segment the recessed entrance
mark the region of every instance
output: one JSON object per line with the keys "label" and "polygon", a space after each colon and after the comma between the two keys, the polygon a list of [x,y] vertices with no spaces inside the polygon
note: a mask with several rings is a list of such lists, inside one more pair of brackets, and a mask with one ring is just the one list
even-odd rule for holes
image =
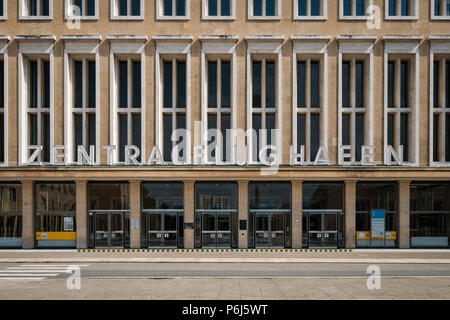
{"label": "recessed entrance", "polygon": [[202,220],[201,218],[202,228],[202,248],[231,248],[231,212],[218,212],[201,212]]}
{"label": "recessed entrance", "polygon": [[255,236],[255,246],[258,248],[280,248],[284,247],[285,239],[284,240],[285,220],[285,214],[278,212],[257,212],[254,214]]}
{"label": "recessed entrance", "polygon": [[112,213],[102,212],[94,212],[90,214],[93,216],[94,224],[94,230],[95,248],[123,248],[125,247],[128,234],[126,231],[129,227],[129,220],[124,212],[116,212]]}
{"label": "recessed entrance", "polygon": [[177,248],[180,244],[178,243],[179,239],[178,234],[183,217],[176,212],[166,212],[162,213],[150,212],[146,214],[147,235],[147,239],[148,247],[159,248]]}
{"label": "recessed entrance", "polygon": [[338,248],[339,240],[339,231],[342,227],[341,222],[342,211],[326,210],[328,211],[304,211],[303,216],[303,223],[306,223],[304,230],[307,229],[307,243],[309,248]]}

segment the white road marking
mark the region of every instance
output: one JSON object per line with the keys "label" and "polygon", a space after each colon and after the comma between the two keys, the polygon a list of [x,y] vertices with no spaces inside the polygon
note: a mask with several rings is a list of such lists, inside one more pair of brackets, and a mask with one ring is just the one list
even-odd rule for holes
{"label": "white road marking", "polygon": [[26,281],[33,280],[43,280],[47,278],[32,277],[26,278],[8,277],[10,278],[0,278],[0,282],[1,280],[14,281],[19,281],[28,280]]}
{"label": "white road marking", "polygon": [[18,270],[0,270],[0,272],[5,273],[21,273],[25,272],[40,273],[48,273],[53,272],[58,274],[61,273],[66,273],[71,271],[65,270],[53,270],[35,269],[20,269]]}
{"label": "white road marking", "polygon": [[89,265],[85,264],[81,265],[77,264],[67,264],[69,265],[57,264],[52,265],[44,264],[27,264],[7,268],[3,270],[0,270],[0,280],[26,281],[31,280],[44,280],[50,277],[56,277],[60,275],[68,276],[72,271],[71,267],[85,267]]}
{"label": "white road marking", "polygon": [[[19,277],[29,277],[36,276],[36,274],[32,273],[24,273],[20,274],[13,274],[14,276]],[[45,273],[43,274],[39,274],[39,276],[46,277],[51,277],[58,276],[58,273],[52,273],[54,274],[49,273]],[[0,273],[0,277],[8,277],[12,276],[12,274],[4,273]],[[3,272],[5,271],[0,271]]]}

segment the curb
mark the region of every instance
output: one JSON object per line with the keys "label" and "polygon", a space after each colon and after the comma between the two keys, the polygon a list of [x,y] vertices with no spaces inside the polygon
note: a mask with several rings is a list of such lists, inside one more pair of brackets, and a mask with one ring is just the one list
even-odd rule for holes
{"label": "curb", "polygon": [[78,249],[77,252],[82,253],[260,253],[267,252],[290,253],[351,253],[354,251],[351,249]]}

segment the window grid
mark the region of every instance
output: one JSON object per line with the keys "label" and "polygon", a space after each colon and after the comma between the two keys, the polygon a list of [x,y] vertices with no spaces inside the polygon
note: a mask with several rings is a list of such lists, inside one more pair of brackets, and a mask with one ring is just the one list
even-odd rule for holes
{"label": "window grid", "polygon": [[[203,9],[203,20],[231,20],[235,19],[235,0],[202,0],[203,2],[202,11]],[[214,2],[214,8],[216,11],[215,13],[213,12],[211,6],[210,8],[212,2]],[[223,8],[221,7],[226,6]]]}
{"label": "window grid", "polygon": [[[254,20],[263,19],[276,20],[281,18],[281,0],[249,0],[248,11],[248,18]],[[273,7],[273,15],[271,11]]]}
{"label": "window grid", "polygon": [[[27,138],[27,146],[42,146],[43,148],[35,161],[42,162],[50,162],[50,86],[50,63],[48,59],[38,58],[34,59],[28,59],[27,68],[28,66],[28,77],[27,81],[28,87],[28,92],[26,112],[27,118],[27,126],[29,129],[29,134]],[[29,150],[28,155],[29,157],[35,151],[33,150]]]}
{"label": "window grid", "polygon": [[[127,20],[140,20],[144,19],[144,0],[111,0],[111,19],[116,20],[124,19]],[[124,4],[126,4],[126,14],[122,13],[122,8],[125,8]],[[135,8],[137,8],[139,12],[138,15],[135,11]]]}
{"label": "window grid", "polygon": [[[117,100],[118,102],[116,111],[117,113],[117,122],[118,134],[117,138],[119,150],[118,155],[118,162],[125,162],[125,146],[129,145],[133,145],[137,147],[142,151],[142,129],[141,125],[142,119],[142,97],[141,86],[142,82],[141,65],[141,61],[133,58],[126,59],[117,59],[117,70],[118,96]],[[136,78],[134,76],[135,71],[139,73],[138,78],[138,83],[134,83]],[[122,79],[122,72],[126,71],[126,79]],[[127,130],[123,133],[122,128],[125,123]],[[142,158],[140,154],[137,159],[139,162]],[[126,86],[126,91],[121,90]],[[126,95],[124,100],[123,94]],[[127,70],[123,70],[124,66]],[[121,104],[125,101],[125,105]],[[126,121],[122,123],[125,118]]]}
{"label": "window grid", "polygon": [[20,19],[52,19],[52,12],[53,0],[20,0],[20,6],[21,4],[20,13]]}
{"label": "window grid", "polygon": [[385,0],[385,18],[388,20],[418,20],[418,15],[419,5],[418,0]]}
{"label": "window grid", "polygon": [[450,60],[448,56],[435,56],[433,63],[433,104],[432,108],[433,112],[433,148],[432,163],[450,163]]}
{"label": "window grid", "polygon": [[[388,118],[386,120],[388,123],[388,144],[394,147],[397,152],[400,152],[398,146],[403,145],[403,162],[410,162],[409,142],[410,134],[409,129],[412,118],[412,111],[410,97],[411,86],[410,81],[412,73],[411,72],[412,61],[402,58],[397,58],[395,59],[390,59],[388,63],[388,97],[387,114]],[[406,69],[407,76],[402,70],[402,64]]]}
{"label": "window grid", "polygon": [[[162,128],[163,136],[163,144],[161,152],[163,153],[164,161],[171,162],[167,155],[169,151],[166,148],[166,141],[172,137],[166,137],[166,128],[164,128],[164,117],[169,115],[171,118],[171,129],[170,136],[175,129],[186,129],[187,121],[187,111],[186,100],[180,104],[179,93],[180,87],[179,89],[178,83],[184,79],[178,79],[178,69],[184,62],[185,70],[185,75],[184,84],[186,87],[187,81],[187,64],[186,60],[178,58],[173,58],[171,59],[161,59],[162,71],[161,78],[163,86],[162,91],[164,96],[164,91],[168,89],[163,85],[169,84],[164,77],[165,71],[164,69],[170,65],[172,69],[170,86],[171,84],[171,101],[166,101],[163,97],[163,102],[161,110],[163,118],[163,124]],[[175,145],[180,141],[171,141],[171,146],[170,155]],[[184,152],[183,158],[186,158],[186,149]],[[185,93],[187,89],[185,86]],[[167,104],[170,102],[170,105]]]}
{"label": "window grid", "polygon": [[80,16],[78,16],[78,18],[85,19],[97,19],[98,17],[98,0],[67,0],[65,1],[66,7],[66,20],[67,18],[75,16],[73,11],[71,10],[71,6],[76,6],[80,7]]}
{"label": "window grid", "polygon": [[[94,146],[94,151],[96,146],[96,90],[96,62],[92,59],[85,58],[83,59],[77,59],[72,61],[73,81],[72,117],[73,125],[73,161],[78,162],[78,146],[83,146],[88,153],[90,152],[90,146]],[[91,73],[94,72],[93,83],[91,83]],[[93,86],[94,93],[92,98],[92,86]],[[94,153],[94,161],[95,159],[95,151]]]}
{"label": "window grid", "polygon": [[[294,0],[294,20],[326,20],[327,12],[327,0]],[[319,9],[317,11],[313,10],[315,8]]]}
{"label": "window grid", "polygon": [[190,13],[190,0],[157,0],[157,19],[164,20],[188,20]]}
{"label": "window grid", "polygon": [[[225,162],[230,155],[226,155],[226,145],[227,143],[226,130],[232,128],[232,74],[232,62],[228,59],[216,58],[218,59],[208,59],[206,68],[207,68],[208,86],[207,113],[207,129],[215,129],[222,134],[221,141],[219,136],[218,146],[222,145],[222,149],[217,147],[216,159],[219,159]],[[215,63],[216,71],[216,88],[215,92],[216,98],[216,106],[210,104],[210,97],[211,89],[209,85],[211,79],[209,78],[210,74],[211,63]],[[229,76],[228,91],[228,103],[223,103],[222,95],[224,95],[223,68],[224,65],[228,65]],[[209,121],[210,117],[215,117],[215,128],[211,128]],[[225,124],[227,116],[229,126],[224,128],[223,125]]]}
{"label": "window grid", "polygon": [[356,20],[360,19],[361,20],[365,20],[368,16],[367,12],[369,7],[373,4],[373,0],[340,0],[340,20],[350,20],[348,19]]}
{"label": "window grid", "polygon": [[431,15],[431,19],[442,20],[446,20],[450,19],[450,0],[431,0],[431,9],[430,7]]}
{"label": "window grid", "polygon": [[[301,142],[298,136],[300,131],[304,135],[305,145],[304,143],[305,151],[305,162],[310,163],[314,162],[321,139],[320,129],[322,104],[320,97],[319,100],[319,105],[313,106],[311,102],[312,100],[312,80],[311,75],[312,73],[311,64],[318,63],[319,87],[318,89],[319,97],[322,95],[322,89],[320,85],[321,74],[323,66],[322,65],[322,61],[316,58],[312,58],[298,57],[297,64],[297,104],[296,108],[297,130],[294,134],[297,134],[297,152],[300,152]],[[315,116],[319,116],[319,135],[316,139],[318,143],[314,150],[312,141],[313,141],[313,123],[312,118]],[[299,122],[299,116],[304,118],[304,126],[303,131]],[[302,75],[299,69],[304,67],[304,79],[301,79]],[[304,80],[304,89],[301,84]],[[298,64],[304,64],[301,68]]]}
{"label": "window grid", "polygon": [[[253,57],[252,62],[251,74],[252,80],[252,95],[250,111],[252,118],[252,129],[256,130],[257,141],[253,141],[252,154],[251,160],[256,163],[260,163],[259,153],[262,148],[271,144],[276,144],[275,140],[272,136],[270,129],[276,129],[277,113],[277,91],[276,87],[277,79],[277,64],[276,59],[268,58],[261,58]],[[260,73],[259,89],[260,96],[257,102],[255,98],[255,84],[258,84],[255,80],[255,66],[260,64]],[[274,78],[272,82],[274,91],[270,93],[270,88],[266,87],[270,81],[267,74],[267,66],[273,64],[274,68]],[[267,105],[268,97],[272,93],[274,105],[270,106]],[[268,121],[269,117],[273,119],[273,128],[269,128]],[[260,130],[268,130],[265,135],[260,136],[260,132],[263,133],[265,132]],[[255,123],[255,118],[260,118],[260,123]],[[256,150],[257,154],[253,154],[253,150]],[[268,154],[271,152],[268,149]]]}
{"label": "window grid", "polygon": [[[363,58],[349,57],[344,56],[342,62],[342,104],[341,108],[342,134],[341,132],[342,145],[347,145],[351,146],[351,162],[361,162],[361,148],[364,143],[364,137],[367,112],[367,82],[365,78],[365,74],[368,70],[367,63]],[[360,72],[360,76],[357,75],[357,68],[361,68]],[[358,130],[358,126],[362,126],[362,130]],[[358,131],[362,131],[362,135]],[[358,93],[361,96],[357,97]],[[344,124],[348,121],[347,125]]]}

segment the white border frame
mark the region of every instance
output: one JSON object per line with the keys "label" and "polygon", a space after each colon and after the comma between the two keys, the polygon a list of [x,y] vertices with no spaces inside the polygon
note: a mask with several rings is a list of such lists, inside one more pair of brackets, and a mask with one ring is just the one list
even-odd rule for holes
{"label": "white border frame", "polygon": [[[343,55],[347,54],[356,55],[369,55],[369,83],[365,85],[369,86],[368,94],[369,94],[368,100],[369,102],[365,108],[364,133],[368,133],[368,135],[365,134],[363,145],[374,145],[373,129],[374,117],[374,44],[377,38],[376,36],[337,36],[337,40],[339,45],[338,54],[338,135],[338,149],[342,144],[342,115],[346,111],[353,111],[358,108],[344,108],[342,105],[342,69]],[[352,140],[351,144],[353,149],[355,145],[355,135],[350,136]],[[356,150],[352,149],[352,162],[355,162],[355,158]],[[338,157],[338,165],[344,165],[339,162],[339,155]],[[352,129],[356,125],[352,122]],[[357,164],[361,164],[359,161]]]}
{"label": "white border frame", "polygon": [[[283,70],[282,57],[283,59],[282,49],[285,38],[284,36],[251,36],[249,35],[244,37],[247,43],[246,60],[246,89],[247,87],[246,93],[247,131],[253,129],[252,118],[253,113],[252,109],[252,74],[251,70],[252,66],[252,55],[254,54],[273,55],[276,62],[277,74],[276,93],[277,94],[276,101],[276,129],[281,130],[282,126],[282,99],[283,95],[282,80]],[[253,135],[248,135],[248,149],[249,155],[248,164],[260,164],[260,162],[253,160]],[[283,163],[282,160],[283,157],[281,131],[278,136],[277,143],[279,163]]]}
{"label": "white border frame", "polygon": [[[297,116],[299,112],[297,105],[297,63],[299,54],[318,54],[322,55],[323,63],[322,77],[324,78],[322,93],[322,102],[320,114],[320,127],[321,133],[319,146],[323,146],[328,153],[328,46],[332,36],[291,36],[291,40],[293,44],[292,59],[292,140],[292,145],[297,148],[298,142],[297,141]],[[314,159],[306,159],[310,155],[309,148],[309,141],[305,147],[305,163],[310,164],[314,163]],[[297,149],[295,151],[297,154]]]}
{"label": "white border frame", "polygon": [[[434,11],[435,5],[435,1],[437,0],[430,0],[430,20],[450,20],[450,15],[448,15],[436,16]],[[442,5],[445,9],[445,2],[443,2]]]}
{"label": "white border frame", "polygon": [[[222,37],[218,36],[200,36],[199,39],[202,43],[201,56],[201,125],[202,123],[201,132],[201,137],[204,137],[207,131],[208,104],[207,101],[207,76],[206,71],[207,59],[207,55],[214,54],[218,54],[224,56],[231,56],[232,69],[231,70],[232,73],[231,78],[232,83],[231,94],[231,109],[230,113],[231,117],[231,129],[236,129],[236,102],[237,84],[236,82],[237,78],[236,74],[237,66],[237,56],[236,49],[239,36],[226,36]],[[230,159],[235,159],[235,148],[232,148],[230,156],[228,155]],[[207,160],[207,154],[203,154],[204,158],[203,160],[206,164]],[[233,141],[233,146],[235,145],[235,141]]]}
{"label": "white border frame", "polygon": [[[118,0],[110,0],[110,20],[118,20],[135,21],[139,21],[144,20],[145,16],[145,2],[144,0],[140,0],[140,7],[141,11],[139,16],[134,16],[130,15],[124,16],[119,16],[118,13]],[[128,0],[128,5],[129,5],[131,0]]]}
{"label": "white border frame", "polygon": [[[450,55],[450,36],[429,36],[428,40],[430,44],[429,63],[430,72],[429,85],[429,126],[429,165],[432,167],[450,167],[450,162],[436,162],[433,160],[434,146],[434,123],[433,118],[435,110],[434,105],[434,64],[434,54],[443,54]],[[445,130],[442,135],[445,136]]]}
{"label": "white border frame", "polygon": [[[367,13],[369,7],[373,5],[373,0],[365,0],[368,1],[367,5],[365,9],[365,14],[362,16],[356,16],[355,12],[356,8],[354,6],[352,11],[353,11],[351,16],[345,16],[344,13],[344,0],[339,0],[339,20],[347,20],[360,21],[364,21],[368,20],[369,16]],[[356,0],[351,0],[354,1]]]}
{"label": "white border frame", "polygon": [[141,164],[145,164],[146,146],[146,118],[145,114],[146,106],[146,95],[145,50],[148,39],[146,35],[138,36],[115,36],[111,35],[106,37],[110,44],[109,61],[110,59],[110,86],[109,90],[110,96],[110,144],[117,147],[114,152],[112,163],[122,165],[125,163],[119,161],[119,152],[117,123],[118,115],[117,86],[118,82],[117,79],[116,55],[119,54],[126,54],[124,55],[135,54],[140,55],[141,69],[141,121],[141,146],[140,150],[141,160]]}
{"label": "white border frame", "polygon": [[[260,16],[254,16],[253,13],[254,0],[247,0],[248,14],[247,13],[248,19],[249,21],[262,20],[281,20],[282,12],[282,6],[281,4],[282,0],[275,0],[276,2],[275,7],[276,11],[276,15],[272,16],[268,16],[264,15]],[[264,2],[263,5],[263,14],[265,10]],[[261,0],[264,1],[266,0]]]}
{"label": "white border frame", "polygon": [[71,0],[65,0],[64,9],[64,14],[65,20],[71,19],[90,20],[98,20],[99,6],[99,0],[95,0],[95,12],[94,16],[80,15],[82,16],[71,16],[69,11]]}
{"label": "white border frame", "polygon": [[[185,0],[185,15],[183,16],[178,16],[174,15],[170,16],[164,16],[163,11],[164,7],[162,1],[164,0],[155,0],[156,2],[156,7],[155,5],[156,10],[155,15],[156,13],[156,20],[190,20],[190,0]],[[173,6],[173,10],[176,10],[175,6]],[[171,0],[174,1],[176,0]]]}
{"label": "white border frame", "polygon": [[327,4],[328,0],[320,0],[322,3],[321,7],[322,13],[322,15],[318,16],[313,16],[309,14],[310,15],[302,16],[298,15],[298,6],[299,0],[293,0],[293,19],[294,21],[315,20],[327,20]]}
{"label": "white border frame", "polygon": [[[223,16],[218,14],[217,16],[209,16],[208,13],[208,1],[210,0],[202,0],[202,20],[207,20],[211,21],[216,20],[220,21],[221,20],[235,20],[236,18],[236,0],[230,0],[231,2],[231,15],[229,16]],[[220,3],[221,0],[215,0]],[[218,9],[219,11],[219,6]]]}
{"label": "white border frame", "polygon": [[9,103],[8,96],[9,98],[8,91],[8,51],[7,47],[10,40],[9,36],[0,36],[0,53],[3,57],[4,67],[4,105],[3,109],[4,119],[4,162],[0,162],[0,167],[4,166],[8,166],[8,149],[9,145],[8,140],[8,130],[9,126],[8,115],[8,109]]}
{"label": "white border frame", "polygon": [[[419,142],[419,133],[420,129],[419,122],[419,93],[420,87],[419,83],[420,65],[420,46],[423,36],[383,36],[382,39],[384,43],[383,59],[384,61],[383,81],[384,85],[383,110],[383,146],[385,152],[387,149],[388,129],[387,123],[388,117],[388,72],[389,54],[395,54],[414,55],[415,85],[414,89],[414,103],[411,107],[411,118],[410,122],[415,126],[412,128],[408,128],[411,135],[409,139],[413,142],[410,149],[410,153],[413,159],[410,158],[410,162],[404,162],[403,165],[419,166],[419,151],[420,147]],[[384,152],[384,164],[389,164],[389,159],[387,159],[388,153]]]}
{"label": "white border frame", "polygon": [[47,16],[30,16],[26,14],[26,10],[27,6],[25,2],[26,0],[18,0],[19,21],[20,20],[53,20],[53,0],[49,0],[49,15]]}
{"label": "white border frame", "polygon": [[7,0],[0,0],[3,1],[3,15],[0,15],[0,21],[3,20],[7,20]]}
{"label": "white border frame", "polygon": [[[18,133],[18,165],[28,165],[25,161],[27,158],[28,136],[27,115],[28,115],[26,102],[27,98],[26,85],[27,80],[24,77],[26,59],[25,55],[48,55],[50,63],[50,106],[49,110],[50,116],[50,147],[54,145],[54,62],[54,52],[53,45],[57,38],[53,35],[49,36],[15,36],[15,40],[19,42],[18,55],[18,128],[21,128]],[[50,152],[50,162],[52,162],[53,154],[54,153]]]}
{"label": "white border frame", "polygon": [[413,15],[405,16],[398,15],[392,16],[389,15],[389,0],[385,0],[385,20],[389,21],[390,20],[403,20],[409,21],[418,20],[419,18],[419,1],[417,0],[408,0],[410,1],[414,1],[414,3],[411,7],[411,10],[412,8],[414,14]]}
{"label": "white border frame", "polygon": [[[162,90],[163,88],[161,80],[162,77],[161,72],[162,55],[186,55],[186,128],[187,132],[191,132],[191,60],[191,45],[194,39],[193,36],[188,35],[170,36],[160,35],[155,35],[151,38],[156,42],[155,57],[155,101],[155,144],[163,153],[163,139],[162,124],[163,106],[162,104],[163,94]],[[191,150],[193,136],[191,136],[187,143],[186,158],[187,165],[192,163],[192,154]]]}
{"label": "white border frame", "polygon": [[[61,38],[64,42],[64,121],[64,144],[66,147],[67,163],[78,164],[74,161],[73,146],[73,114],[75,109],[72,104],[72,78],[70,72],[70,65],[73,60],[70,56],[71,54],[90,55],[90,56],[95,55],[96,69],[96,93],[100,92],[100,62],[99,47],[102,39],[101,36],[61,36]],[[100,119],[99,115],[100,95],[97,93],[96,100],[96,106],[95,110],[96,120],[96,136],[95,165],[100,163],[99,155],[100,153]]]}

